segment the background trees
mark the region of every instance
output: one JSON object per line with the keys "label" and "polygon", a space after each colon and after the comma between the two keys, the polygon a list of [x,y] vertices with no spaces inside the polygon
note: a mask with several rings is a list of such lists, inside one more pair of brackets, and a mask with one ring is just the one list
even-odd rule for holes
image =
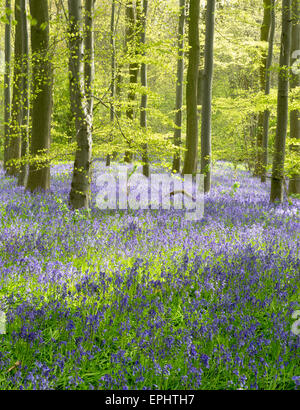
{"label": "background trees", "polygon": [[[36,5],[34,1],[27,5],[27,23],[32,39],[26,52],[26,41],[18,45],[19,32],[26,29],[25,23],[14,24],[12,31],[16,31],[11,64],[6,64],[5,86],[0,84],[5,91],[5,122],[6,126],[0,141],[6,165],[11,164],[7,171],[18,177],[20,185],[26,185],[26,162],[30,168],[27,189],[49,188],[49,166],[52,161],[75,161],[70,200],[72,207],[88,207],[89,186],[92,158],[132,162],[144,163],[144,173],[148,176],[151,165],[157,162],[178,172],[183,161],[183,173],[197,172],[206,170],[206,192],[210,187],[209,168],[218,160],[230,161],[236,166],[240,164],[259,175],[262,181],[268,180],[272,162],[285,146],[278,147],[275,142],[277,119],[277,88],[282,86],[277,75],[281,38],[276,26],[276,18],[282,11],[282,4],[273,0],[245,0],[217,1],[213,12],[214,2],[200,2],[196,0],[128,0],[122,3],[105,0],[98,2],[90,0],[70,2],[66,0],[47,1],[49,24],[34,17],[31,11]],[[299,135],[298,121],[299,103],[299,74],[297,68],[291,75],[289,96],[290,100],[290,127],[287,120],[287,149],[281,174],[290,179],[289,192],[294,194],[298,192],[299,159],[296,140]],[[5,13],[5,6],[16,11],[16,20],[22,20],[21,6],[26,4],[25,0],[8,1],[1,0],[3,23],[0,28],[8,62],[12,41],[9,37],[9,13]],[[294,45],[291,53],[296,51],[299,26],[298,5],[292,2],[296,12],[292,12]],[[41,48],[47,63],[38,60],[35,49]],[[17,63],[19,54],[26,57],[27,67]],[[78,25],[72,23],[74,7],[78,9]],[[291,63],[296,67],[299,57],[295,53]],[[9,67],[15,68],[10,77],[13,81],[9,87]],[[212,87],[212,56],[214,56],[214,79]],[[54,87],[50,81],[52,66]],[[13,95],[13,103],[9,104],[11,90]],[[29,82],[31,92],[25,91]],[[185,14],[189,18],[184,26]],[[28,139],[31,147],[28,156]],[[197,149],[201,137],[201,149]]]}

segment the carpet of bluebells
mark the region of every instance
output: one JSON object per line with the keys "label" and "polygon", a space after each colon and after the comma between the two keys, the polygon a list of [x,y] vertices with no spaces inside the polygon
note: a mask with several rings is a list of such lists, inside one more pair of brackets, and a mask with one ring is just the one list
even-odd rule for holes
{"label": "carpet of bluebells", "polygon": [[67,204],[71,175],[71,165],[55,165],[52,169],[51,192],[31,195],[0,170],[0,309],[6,313],[6,334],[0,335],[0,389],[138,389],[300,389],[300,336],[292,332],[293,312],[300,309],[299,280],[300,219],[299,214],[300,200],[295,198],[281,205],[269,205],[269,185],[260,184],[245,171],[236,171],[224,163],[214,167],[213,186],[210,194],[205,195],[205,212],[202,220],[191,222],[184,219],[184,211],[177,210],[125,211],[102,211],[95,206],[96,185],[93,180],[93,205],[90,211],[70,211]]}

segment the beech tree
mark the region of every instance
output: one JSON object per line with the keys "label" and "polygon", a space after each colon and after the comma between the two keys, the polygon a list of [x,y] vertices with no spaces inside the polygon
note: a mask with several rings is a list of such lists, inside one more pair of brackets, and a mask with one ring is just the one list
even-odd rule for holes
{"label": "beech tree", "polygon": [[11,0],[6,0],[5,7],[6,16],[5,31],[5,61],[4,84],[4,170],[7,166],[8,157],[9,135],[9,127],[11,111],[11,27],[12,23],[11,6]]}
{"label": "beech tree", "polygon": [[[141,65],[141,84],[143,88],[143,92],[141,97],[140,114],[140,125],[145,131],[147,127],[147,103],[148,99],[147,90],[147,65],[144,60]],[[142,47],[144,48],[142,54],[144,58],[146,54],[145,50],[146,38],[146,26],[148,7],[148,0],[143,0],[143,4],[141,18],[141,38],[140,42]],[[149,174],[150,170],[149,168],[148,147],[146,142],[142,147],[143,175],[149,178]]]}
{"label": "beech tree", "polygon": [[201,173],[204,174],[204,191],[209,193],[211,184],[211,115],[212,93],[213,69],[213,55],[215,24],[215,0],[207,0],[206,19],[206,32],[205,36],[204,69],[202,81],[202,91],[203,95],[202,100],[202,111],[201,134]]}
{"label": "beech tree", "polygon": [[27,0],[21,0],[21,6],[20,10],[21,14],[22,40],[22,107],[22,113],[21,136],[21,162],[20,169],[18,175],[18,185],[25,186],[27,178],[27,167],[26,155],[28,154],[29,146],[29,137],[28,133],[29,129],[29,64],[29,39],[28,32],[27,15],[26,8],[27,4]]}
{"label": "beech tree", "polygon": [[189,11],[189,32],[188,36],[190,49],[189,50],[187,75],[186,98],[187,119],[186,138],[186,149],[182,174],[193,174],[197,171],[198,153],[198,123],[197,100],[197,94],[199,59],[199,26],[200,4],[200,0],[190,0]]}
{"label": "beech tree", "polygon": [[30,0],[31,26],[32,67],[32,90],[33,94],[32,111],[32,120],[31,143],[30,153],[32,158],[30,162],[27,188],[31,191],[39,189],[48,190],[50,187],[50,165],[48,156],[50,148],[51,117],[52,109],[52,69],[49,51],[49,23],[48,0]]}
{"label": "beech tree", "polygon": [[[263,143],[264,121],[264,112],[260,112],[258,116],[258,123],[257,142],[256,140],[257,147],[256,160],[254,172],[254,176],[262,176],[262,168],[263,158],[262,160],[263,152]],[[272,0],[263,0],[263,10],[264,8],[263,21],[261,27],[260,41],[267,43],[269,39],[271,24],[271,18]],[[262,54],[262,59],[259,72],[260,84],[260,90],[265,93],[266,85],[267,59],[267,52],[265,49]]]}
{"label": "beech tree", "polygon": [[185,14],[185,9],[186,7],[185,0],[179,0],[179,7],[180,11],[179,15],[178,32],[177,45],[178,49],[177,66],[176,94],[176,98],[175,111],[176,109],[175,118],[174,141],[174,145],[179,149],[174,154],[172,167],[173,171],[180,173],[180,153],[182,129],[182,116],[183,94],[184,67],[184,36]]}
{"label": "beech tree", "polygon": [[[271,0],[271,18],[269,40],[268,53],[266,61],[265,74],[265,94],[266,96],[270,94],[271,76],[270,69],[272,65],[273,53],[275,32],[276,20],[275,6],[276,8],[275,0]],[[265,182],[266,180],[268,161],[268,151],[269,133],[269,129],[270,109],[265,109],[263,116],[263,126],[262,149],[262,155],[261,162],[262,160],[261,171],[261,182]]]}
{"label": "beech tree", "polygon": [[19,164],[18,162],[21,156],[21,129],[23,113],[22,102],[23,97],[22,92],[23,81],[22,74],[22,59],[23,55],[22,36],[21,0],[15,0],[15,19],[16,23],[15,28],[14,57],[13,91],[11,114],[11,119],[8,146],[7,171],[9,175],[17,176],[19,171]]}
{"label": "beech tree", "polygon": [[85,26],[84,49],[84,73],[85,89],[85,93],[87,101],[87,107],[88,113],[92,118],[93,112],[94,99],[93,96],[93,86],[95,74],[94,51],[94,27],[93,29],[94,21],[94,5],[96,0],[85,0]]}
{"label": "beech tree", "polygon": [[[290,87],[292,90],[300,86],[300,69],[295,63],[299,62],[300,46],[300,7],[299,0],[292,0],[292,13],[291,17],[292,23],[291,55],[291,67],[292,65]],[[298,109],[290,111],[290,137],[296,140],[300,140],[300,114]],[[290,179],[289,184],[289,194],[300,194],[300,177],[299,173],[293,173]],[[292,150],[299,154],[299,145],[295,145],[291,147]]]}
{"label": "beech tree", "polygon": [[[69,32],[70,38],[69,42],[70,52],[70,74],[71,102],[72,110],[75,116],[76,139],[77,145],[75,157],[69,202],[70,206],[74,209],[89,208],[90,198],[90,181],[91,177],[90,173],[92,149],[92,114],[93,98],[92,94],[93,50],[93,42],[91,37],[86,43],[86,47],[84,50],[83,27],[82,5],[81,0],[68,0],[69,16]],[[87,18],[88,30],[92,34],[94,0],[86,0],[85,5],[85,10]],[[84,71],[84,54],[86,58],[87,65]],[[84,79],[84,72],[89,74]]]}
{"label": "beech tree", "polygon": [[[115,35],[115,11],[116,7],[115,0],[112,0],[111,11],[110,35],[111,55],[111,86],[110,84],[111,91],[110,96],[111,94],[110,120],[112,124],[114,124],[115,116],[115,107],[114,100],[116,92],[116,62]],[[111,162],[110,154],[108,154],[106,158],[106,166],[110,166],[110,160]]]}
{"label": "beech tree", "polygon": [[[136,99],[136,86],[138,81],[139,65],[136,59],[137,43],[138,24],[138,20],[136,14],[136,9],[140,8],[140,0],[137,0],[135,8],[133,0],[127,0],[125,11],[126,27],[125,41],[127,54],[130,56],[129,71],[129,83],[128,102],[128,106],[126,110],[126,115],[129,121],[132,121],[134,117],[134,110],[133,106]],[[132,160],[132,154],[130,150],[125,151],[125,162],[130,163]]]}
{"label": "beech tree", "polygon": [[270,200],[272,202],[283,202],[284,173],[285,151],[288,120],[288,105],[289,83],[289,71],[291,42],[291,0],[282,0],[282,27],[281,40],[280,63],[280,69],[278,79],[277,121],[277,125],[274,149]]}

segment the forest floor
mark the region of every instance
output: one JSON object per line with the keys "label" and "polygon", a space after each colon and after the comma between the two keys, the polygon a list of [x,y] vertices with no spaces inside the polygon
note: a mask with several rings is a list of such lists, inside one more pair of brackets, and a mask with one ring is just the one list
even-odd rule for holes
{"label": "forest floor", "polygon": [[[31,195],[0,171],[0,310],[6,313],[6,333],[0,336],[0,389],[275,389],[300,389],[300,335],[296,334],[295,319],[300,306],[299,284],[300,266],[300,199],[294,199],[277,206],[269,204],[269,184],[261,184],[245,171],[236,171],[224,163],[214,167],[212,192],[205,196],[205,215],[200,221],[187,221],[180,210],[160,210],[127,212],[101,211],[93,204],[90,212],[70,211],[67,204],[71,177],[71,165],[57,165],[52,168],[51,192]],[[93,180],[94,200],[97,187]]]}

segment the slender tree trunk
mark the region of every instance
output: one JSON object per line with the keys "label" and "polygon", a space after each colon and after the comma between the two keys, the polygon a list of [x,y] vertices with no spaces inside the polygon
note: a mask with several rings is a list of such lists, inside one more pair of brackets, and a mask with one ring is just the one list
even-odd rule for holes
{"label": "slender tree trunk", "polygon": [[[292,59],[291,64],[293,64],[295,58],[299,58],[300,42],[300,7],[299,0],[292,0],[292,40],[291,55]],[[290,137],[296,140],[300,140],[300,115],[299,110],[294,110],[290,112]],[[300,174],[293,174],[289,182],[289,194],[300,194]],[[291,82],[290,84],[292,90],[296,87],[300,87],[300,69],[292,66]],[[299,156],[299,146],[296,145],[291,147]]]}
{"label": "slender tree trunk", "polygon": [[205,62],[203,78],[203,92],[202,111],[201,134],[201,173],[204,174],[204,191],[209,193],[211,185],[211,115],[212,93],[213,71],[213,64],[214,60],[213,53],[214,42],[215,10],[215,0],[212,0],[207,2],[206,21],[205,52]]}
{"label": "slender tree trunk", "polygon": [[[204,52],[205,52],[204,48],[204,44],[200,44],[200,64],[198,73],[197,94],[198,115],[199,121],[201,118],[202,105],[203,97],[203,89],[204,61]],[[205,34],[206,9],[206,7],[205,7],[200,15],[201,27],[201,31],[199,32]]]}
{"label": "slender tree trunk", "polygon": [[27,162],[25,158],[28,154],[29,150],[29,133],[28,135],[29,127],[29,43],[28,32],[27,15],[26,10],[27,0],[21,0],[21,10],[22,32],[22,86],[23,100],[22,104],[23,112],[22,119],[21,142],[21,157],[22,161],[18,178],[18,185],[22,186],[26,186],[27,179],[28,175],[28,167]]}
{"label": "slender tree trunk", "polygon": [[94,31],[93,27],[94,17],[94,8],[95,0],[85,0],[85,37],[84,41],[85,47],[85,60],[84,69],[85,89],[85,93],[87,104],[88,115],[93,116],[93,108],[94,104],[93,91],[92,89],[94,81],[95,74],[94,51]]}
{"label": "slender tree trunk", "polygon": [[[262,176],[263,170],[262,166],[263,160],[263,140],[264,118],[264,112],[260,112],[258,116],[258,122],[257,145],[257,155],[255,168],[254,173],[255,176]],[[260,42],[268,42],[269,38],[271,23],[271,18],[272,0],[263,0],[264,13],[263,20],[261,27]],[[264,93],[266,88],[267,54],[265,50],[262,55],[262,59],[261,63],[259,77],[260,75],[260,90]]]}
{"label": "slender tree trunk", "polygon": [[[115,0],[112,0],[111,17],[110,33],[111,55],[111,99],[110,120],[112,124],[113,125],[115,118],[115,109],[114,100],[116,92],[116,60],[115,37],[115,9],[116,7]],[[110,154],[108,154],[106,158],[106,166],[110,166],[111,158]]]}
{"label": "slender tree trunk", "polygon": [[[265,83],[265,95],[270,95],[271,75],[270,69],[272,65],[273,54],[275,31],[276,21],[276,17],[275,6],[276,8],[275,0],[272,0],[271,5],[271,18],[269,40],[268,54],[266,62]],[[268,109],[264,111],[263,126],[263,131],[262,150],[263,148],[262,158],[261,182],[266,182],[266,178],[268,162],[268,156],[269,124],[270,112]]]}
{"label": "slender tree trunk", "polygon": [[[146,130],[147,126],[147,104],[148,100],[147,89],[147,66],[144,61],[141,65],[141,84],[143,88],[143,93],[141,98],[140,115],[140,124],[142,128]],[[146,42],[146,27],[148,7],[148,0],[143,0],[143,5],[141,19],[141,46],[145,48]],[[149,178],[150,171],[148,153],[148,146],[145,142],[142,147],[143,155],[142,154],[143,168],[143,175]],[[144,57],[146,54],[145,49],[143,49],[142,54]]]}
{"label": "slender tree trunk", "polygon": [[177,71],[176,94],[176,101],[175,108],[176,112],[175,117],[174,144],[178,151],[175,152],[173,159],[173,163],[172,167],[173,171],[180,173],[180,152],[182,132],[182,116],[183,94],[184,67],[184,35],[185,13],[185,6],[186,8],[185,0],[179,0],[179,4],[180,12],[179,16],[178,33],[178,47]]}
{"label": "slender tree trunk", "polygon": [[8,157],[9,135],[10,122],[11,110],[11,38],[11,23],[12,19],[11,12],[11,0],[6,0],[6,15],[7,21],[5,25],[5,62],[4,85],[4,170],[7,166]]}
{"label": "slender tree trunk", "polygon": [[186,149],[182,174],[193,174],[197,171],[198,153],[198,123],[197,100],[197,87],[198,79],[199,57],[199,24],[200,4],[200,0],[190,0],[189,13],[189,47],[190,45],[188,63],[186,95],[187,117],[186,144]]}
{"label": "slender tree trunk", "polygon": [[31,28],[32,64],[32,90],[33,94],[32,113],[31,147],[30,152],[32,158],[30,162],[28,179],[27,184],[27,190],[34,191],[38,189],[47,190],[50,188],[50,167],[48,155],[49,155],[52,106],[52,70],[51,61],[49,53],[49,25],[48,0],[29,0],[31,16],[36,22]]}
{"label": "slender tree trunk", "polygon": [[[73,99],[71,101],[72,109],[75,115],[75,121],[77,148],[76,150],[71,189],[69,197],[69,204],[74,209],[89,208],[90,196],[90,173],[92,146],[92,116],[91,112],[92,106],[92,96],[89,102],[89,95],[85,96],[85,89],[92,91],[92,76],[88,76],[85,82],[84,73],[84,65],[83,61],[84,55],[84,43],[82,33],[82,5],[81,0],[68,0],[69,10],[70,50],[71,86]],[[89,31],[93,30],[92,24],[93,8],[94,2],[86,1],[86,14],[88,18]],[[88,48],[85,52],[90,57],[90,61],[86,60],[91,66],[87,71],[91,73],[93,54],[92,47],[94,42],[90,41],[86,44]]]}
{"label": "slender tree trunk", "polygon": [[[134,110],[133,106],[136,99],[136,93],[135,89],[137,84],[139,68],[138,62],[137,64],[136,59],[136,50],[137,28],[135,12],[134,7],[133,0],[128,0],[126,6],[126,12],[125,16],[126,22],[126,51],[130,57],[131,61],[129,65],[129,85],[128,102],[128,106],[126,111],[126,115],[129,121],[132,121],[134,118]],[[125,156],[124,160],[128,163],[132,162],[132,154],[129,150],[125,152]],[[140,7],[140,0],[138,0],[136,8]]]}
{"label": "slender tree trunk", "polygon": [[13,93],[11,113],[11,121],[9,141],[8,154],[7,171],[9,175],[17,176],[19,172],[19,168],[20,164],[18,162],[21,156],[21,128],[23,112],[22,101],[23,97],[22,92],[22,29],[21,11],[20,8],[21,4],[21,0],[15,0],[15,22],[16,20],[15,33],[14,71],[13,82]]}
{"label": "slender tree trunk", "polygon": [[281,41],[280,64],[280,69],[278,83],[277,123],[277,127],[275,140],[272,173],[270,202],[283,201],[283,187],[284,171],[285,151],[287,130],[288,118],[288,113],[289,73],[291,42],[291,0],[282,0],[282,28]]}
{"label": "slender tree trunk", "polygon": [[[123,79],[122,72],[123,66],[120,62],[116,62],[116,70],[115,91],[116,98],[115,105],[115,116],[119,119],[120,119],[122,114],[121,107],[122,87],[122,83]],[[122,4],[120,2],[117,15],[117,20],[115,24],[115,32],[117,32],[117,25],[119,20],[120,14],[120,12],[122,8]],[[112,157],[116,158],[116,152]]]}

